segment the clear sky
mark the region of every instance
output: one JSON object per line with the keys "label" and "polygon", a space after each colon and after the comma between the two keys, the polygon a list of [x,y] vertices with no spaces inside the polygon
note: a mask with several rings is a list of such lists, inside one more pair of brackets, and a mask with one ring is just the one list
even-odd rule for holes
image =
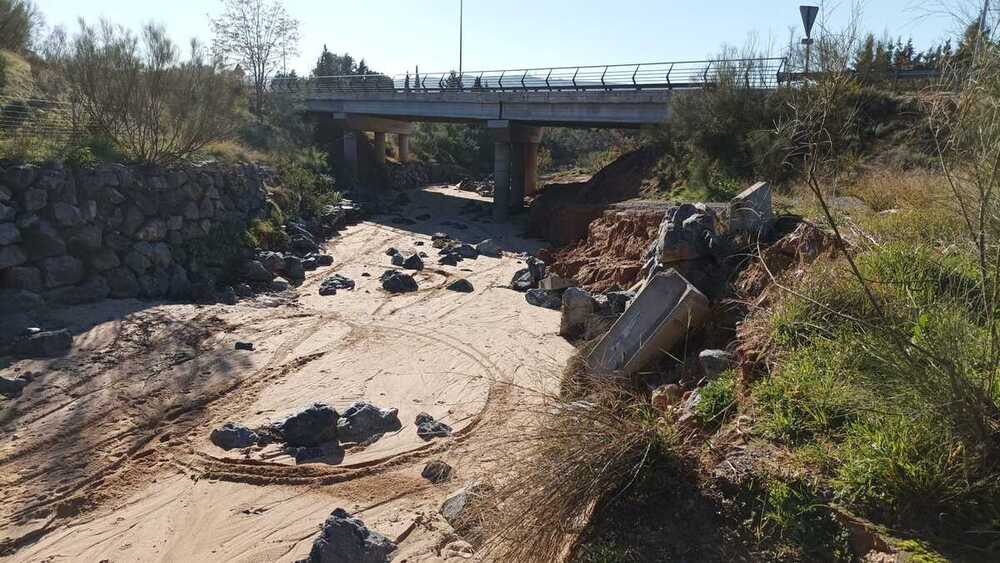
{"label": "clear sky", "polygon": [[[741,45],[754,33],[761,44],[787,45],[790,29],[800,30],[799,0],[465,0],[464,69],[473,70],[703,59],[717,52],[722,44]],[[458,0],[285,0],[290,13],[301,21],[300,55],[288,60],[288,68],[307,74],[325,43],[331,51],[365,58],[370,67],[389,73],[403,72],[419,65],[423,71],[442,71],[458,67]],[[208,16],[217,12],[220,4],[214,0],[35,0],[49,25],[61,24],[72,30],[79,16],[92,20],[102,17],[133,28],[151,20],[165,25],[173,38],[182,42],[194,36],[210,40]],[[955,32],[953,21],[942,15],[927,15],[939,0],[867,0],[863,13],[864,27],[873,32],[913,38],[918,50]],[[832,12],[832,25],[841,25],[849,14],[849,0],[842,0]]]}

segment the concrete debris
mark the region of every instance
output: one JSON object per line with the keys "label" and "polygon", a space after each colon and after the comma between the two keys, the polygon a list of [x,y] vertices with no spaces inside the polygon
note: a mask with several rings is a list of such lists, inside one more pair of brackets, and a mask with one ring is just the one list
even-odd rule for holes
{"label": "concrete debris", "polygon": [[337,425],[338,439],[342,442],[371,443],[386,433],[400,430],[402,425],[398,417],[398,410],[394,408],[380,408],[370,403],[364,402],[356,402],[340,415]]}
{"label": "concrete debris", "polygon": [[733,234],[742,233],[757,235],[765,234],[769,230],[773,217],[772,197],[769,185],[765,182],[760,182],[755,184],[735,197],[730,201],[729,216],[729,232]]}
{"label": "concrete debris", "polygon": [[422,477],[428,480],[432,483],[436,484],[448,481],[450,478],[453,470],[451,466],[444,462],[439,460],[433,460],[426,464],[421,474]]}
{"label": "concrete debris", "polygon": [[337,425],[339,416],[336,410],[325,404],[317,403],[312,406],[290,417],[280,424],[277,428],[287,444],[291,446],[303,446],[310,447],[337,440]]}
{"label": "concrete debris", "polygon": [[452,432],[452,428],[446,424],[435,420],[432,416],[426,413],[421,413],[416,416],[415,422],[418,436],[426,441],[430,440],[437,437],[446,437],[450,436]]}
{"label": "concrete debris", "polygon": [[227,422],[223,426],[212,431],[210,437],[211,442],[215,445],[226,450],[237,449],[241,449],[253,446],[258,442],[259,436],[253,431],[247,427],[237,423]]}
{"label": "concrete debris", "polygon": [[538,287],[545,290],[560,290],[575,286],[573,280],[561,277],[555,274],[551,274],[540,280]]}
{"label": "concrete debris", "polygon": [[597,308],[597,301],[587,292],[576,287],[566,289],[563,293],[561,301],[561,310],[560,335],[567,338],[574,338],[578,336],[585,330],[588,321]]}
{"label": "concrete debris", "polygon": [[652,277],[625,312],[612,326],[588,357],[588,365],[602,372],[622,372],[628,376],[644,367],[653,359],[669,351],[691,331],[700,328],[708,314],[709,300],[674,269]]}
{"label": "concrete debris", "polygon": [[391,293],[401,293],[417,291],[418,287],[417,283],[411,275],[395,270],[388,270],[380,276],[380,280],[384,289]]}
{"label": "concrete debris", "polygon": [[307,563],[388,563],[392,558],[392,554],[397,548],[396,544],[384,536],[368,528],[361,519],[352,518],[344,509],[337,508],[324,523],[320,534],[314,542]]}

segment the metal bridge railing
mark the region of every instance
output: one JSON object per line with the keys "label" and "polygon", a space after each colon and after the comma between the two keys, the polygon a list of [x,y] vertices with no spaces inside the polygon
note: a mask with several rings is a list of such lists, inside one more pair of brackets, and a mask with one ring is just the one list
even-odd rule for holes
{"label": "metal bridge railing", "polygon": [[732,81],[748,88],[761,89],[773,89],[779,86],[785,69],[785,58],[739,59],[564,67],[465,72],[460,74],[455,71],[390,75],[379,74],[317,77],[306,79],[275,79],[271,85],[273,90],[306,95],[337,93],[391,92],[420,93],[467,91],[507,92],[528,91],[596,91],[693,89],[709,87],[725,81]]}

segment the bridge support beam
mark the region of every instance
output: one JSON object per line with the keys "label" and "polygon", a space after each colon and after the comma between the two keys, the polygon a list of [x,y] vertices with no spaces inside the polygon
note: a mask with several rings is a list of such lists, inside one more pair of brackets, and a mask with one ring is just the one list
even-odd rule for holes
{"label": "bridge support beam", "polygon": [[386,133],[382,132],[374,132],[374,150],[376,163],[384,166],[386,157]]}
{"label": "bridge support beam", "polygon": [[398,158],[401,163],[407,163],[410,159],[410,134],[397,134]]}
{"label": "bridge support beam", "polygon": [[343,130],[343,150],[344,160],[347,166],[349,173],[356,179],[358,175],[358,140],[357,135],[359,135],[358,131]]}
{"label": "bridge support beam", "polygon": [[537,148],[542,136],[542,128],[522,125],[503,120],[492,120],[487,123],[495,142],[494,175],[495,184],[493,213],[495,221],[503,221],[507,219],[509,211],[523,209],[525,193],[530,185],[532,190],[537,189]]}

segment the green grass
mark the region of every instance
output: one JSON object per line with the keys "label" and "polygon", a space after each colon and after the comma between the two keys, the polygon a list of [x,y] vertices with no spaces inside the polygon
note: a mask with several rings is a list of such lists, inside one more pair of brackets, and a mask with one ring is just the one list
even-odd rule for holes
{"label": "green grass", "polygon": [[712,430],[718,429],[725,421],[737,411],[736,396],[737,375],[735,371],[729,370],[704,386],[699,392],[699,399],[694,408],[696,419],[704,428]]}

